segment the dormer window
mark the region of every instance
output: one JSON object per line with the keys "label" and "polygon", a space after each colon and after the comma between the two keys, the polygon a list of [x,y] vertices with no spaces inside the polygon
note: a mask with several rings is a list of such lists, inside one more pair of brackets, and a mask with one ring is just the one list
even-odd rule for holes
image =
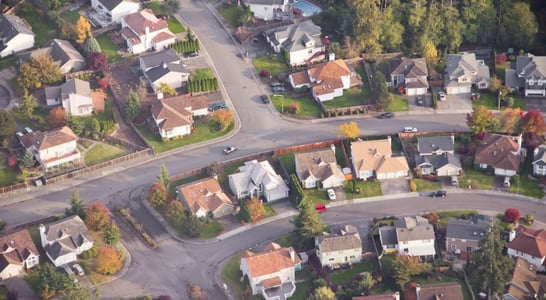
{"label": "dormer window", "polygon": [[533,86],[535,82],[534,79],[529,79],[528,83],[529,83],[530,86]]}

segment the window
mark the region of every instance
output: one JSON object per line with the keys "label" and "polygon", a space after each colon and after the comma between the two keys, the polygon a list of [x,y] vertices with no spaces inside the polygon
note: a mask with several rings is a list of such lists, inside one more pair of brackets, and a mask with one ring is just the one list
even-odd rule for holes
{"label": "window", "polygon": [[535,82],[534,81],[533,79],[529,79],[528,83],[529,83],[530,86],[533,86]]}
{"label": "window", "polygon": [[329,261],[334,261],[334,258],[330,258]]}

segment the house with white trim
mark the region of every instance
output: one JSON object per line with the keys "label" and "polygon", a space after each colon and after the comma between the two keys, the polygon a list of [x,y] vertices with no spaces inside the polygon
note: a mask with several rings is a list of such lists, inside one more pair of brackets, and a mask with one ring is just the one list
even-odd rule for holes
{"label": "house with white trim", "polygon": [[138,1],[128,0],[91,0],[91,5],[95,10],[97,12],[103,15],[107,19],[115,23],[121,23],[122,18],[127,15],[138,12],[140,9],[140,4]]}
{"label": "house with white trim", "polygon": [[393,226],[385,226],[379,228],[379,233],[382,249],[387,253],[397,252],[401,255],[419,256],[426,260],[430,260],[436,255],[435,242],[435,234],[434,229],[427,219],[419,216],[411,217],[408,216],[395,220]]}
{"label": "house with white trim", "polygon": [[168,28],[167,21],[157,18],[151,9],[145,9],[137,12],[129,14],[121,18],[121,36],[126,40],[128,51],[134,54],[139,54],[146,51],[163,50],[175,42],[175,36]]}
{"label": "house with white trim", "polygon": [[289,196],[289,188],[281,176],[277,174],[273,168],[267,160],[261,161],[254,160],[245,162],[243,166],[239,167],[239,172],[234,174],[228,175],[229,186],[233,194],[239,199],[256,197],[257,198],[263,198],[264,202],[271,202],[286,198]]}
{"label": "house with white trim", "polygon": [[22,19],[14,15],[0,14],[0,59],[28,49],[34,47],[35,41],[35,35],[32,31],[30,26]]}
{"label": "house with white trim", "polygon": [[61,166],[65,164],[80,163],[81,155],[77,147],[77,142],[78,138],[68,126],[64,126],[64,127],[51,130],[45,132],[37,131],[23,135],[20,139],[20,141],[27,151],[32,153],[37,161],[47,170]]}

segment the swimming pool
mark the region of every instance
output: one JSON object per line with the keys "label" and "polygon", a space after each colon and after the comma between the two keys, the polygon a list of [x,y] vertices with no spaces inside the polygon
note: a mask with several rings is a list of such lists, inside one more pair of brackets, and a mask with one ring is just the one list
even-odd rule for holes
{"label": "swimming pool", "polygon": [[306,17],[311,16],[313,15],[321,12],[321,8],[305,0],[300,0],[292,3],[292,8],[294,9],[298,9],[302,11],[302,15]]}

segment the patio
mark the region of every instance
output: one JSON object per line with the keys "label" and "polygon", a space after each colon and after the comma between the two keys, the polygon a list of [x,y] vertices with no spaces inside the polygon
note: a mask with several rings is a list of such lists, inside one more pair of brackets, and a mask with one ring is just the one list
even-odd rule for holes
{"label": "patio", "polygon": [[273,287],[268,289],[264,289],[262,293],[265,299],[272,300],[283,300],[288,298],[294,294],[296,288],[294,283],[292,282],[289,282],[281,284],[281,286]]}

